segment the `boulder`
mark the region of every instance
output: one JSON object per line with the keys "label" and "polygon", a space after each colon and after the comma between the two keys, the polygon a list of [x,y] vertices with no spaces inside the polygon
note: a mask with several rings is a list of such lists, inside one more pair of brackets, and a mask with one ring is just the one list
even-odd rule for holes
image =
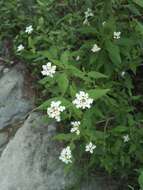
{"label": "boulder", "polygon": [[[48,126],[44,123],[41,115],[37,113],[32,113],[21,128],[17,132],[14,138],[9,142],[7,146],[4,150],[0,159],[0,189],[3,190],[77,190],[77,188],[71,188],[76,183],[76,177],[71,173],[67,175],[64,170],[64,165],[59,159],[59,155],[63,146],[60,143],[53,140],[53,137],[56,133],[56,127],[53,125]],[[104,178],[96,177],[90,182],[84,182],[79,190],[111,190],[116,189],[108,186]]]}
{"label": "boulder", "polygon": [[3,65],[1,65],[0,70],[0,129],[2,129],[10,125],[12,125],[16,122],[23,120],[28,112],[32,109],[32,104],[31,100],[24,98],[24,76],[23,72],[19,69],[15,68],[10,69],[6,68],[5,69]]}
{"label": "boulder", "polygon": [[55,143],[52,138],[55,133],[55,126],[48,126],[43,123],[42,118],[38,114],[34,113],[27,119],[22,128],[18,130],[14,138],[9,142],[7,146],[4,150],[0,159],[0,189],[3,190],[63,190],[67,187],[69,187],[72,183],[71,177],[66,176],[64,173],[64,168],[58,158],[61,149],[60,145]]}

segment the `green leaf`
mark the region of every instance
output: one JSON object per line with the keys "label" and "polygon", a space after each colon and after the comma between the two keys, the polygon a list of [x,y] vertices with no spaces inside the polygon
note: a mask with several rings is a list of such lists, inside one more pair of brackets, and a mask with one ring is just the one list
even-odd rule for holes
{"label": "green leaf", "polygon": [[132,1],[138,5],[143,8],[143,0],[134,0]]}
{"label": "green leaf", "polygon": [[138,179],[141,189],[143,188],[143,171],[142,171]]}
{"label": "green leaf", "polygon": [[75,116],[75,117],[80,119],[82,116],[82,111],[81,110],[76,108],[75,106],[71,106],[71,111],[73,116]]}
{"label": "green leaf", "polygon": [[112,129],[112,131],[116,133],[120,133],[128,131],[128,128],[124,126],[118,126]]}
{"label": "green leaf", "polygon": [[63,74],[59,74],[57,77],[57,80],[58,86],[62,93],[63,96],[67,90],[69,83],[69,81],[67,75],[65,73],[61,73]]}
{"label": "green leaf", "polygon": [[45,77],[38,81],[39,84],[44,85],[50,81],[52,80],[54,80],[49,77]]}
{"label": "green leaf", "polygon": [[66,67],[67,71],[69,71],[71,75],[82,79],[85,80],[86,80],[85,74],[77,68],[75,66],[71,65],[67,65]]}
{"label": "green leaf", "polygon": [[58,49],[54,46],[53,46],[47,50],[39,51],[37,53],[42,56],[49,59],[49,60],[53,60],[53,59],[57,60],[58,58]]}
{"label": "green leaf", "polygon": [[89,35],[97,35],[97,29],[93,27],[89,26],[87,27],[81,27],[80,29],[76,30],[82,34]]}
{"label": "green leaf", "polygon": [[143,25],[139,22],[137,20],[135,21],[136,23],[136,28],[135,26],[136,31],[140,33],[142,36],[143,34]]}
{"label": "green leaf", "polygon": [[109,56],[111,60],[114,64],[118,66],[118,64],[122,63],[121,62],[120,51],[118,46],[109,41],[107,41],[106,44],[106,48],[109,54]]}
{"label": "green leaf", "polygon": [[37,1],[38,5],[39,5],[44,7],[45,5],[42,1],[38,0]]}
{"label": "green leaf", "polygon": [[43,56],[49,59],[49,60],[53,58],[52,57],[50,53],[48,52],[50,51],[45,50],[43,51],[39,51],[37,52],[38,54]]}
{"label": "green leaf", "polygon": [[77,90],[76,86],[74,82],[73,81],[69,88],[70,96],[73,97],[74,97],[77,91]]}
{"label": "green leaf", "polygon": [[56,135],[53,139],[56,140],[63,141],[67,141],[68,142],[72,140],[75,136],[74,134],[62,134],[64,133]]}
{"label": "green leaf", "polygon": [[64,51],[66,52],[62,53],[60,61],[62,62],[60,63],[67,64],[69,63],[70,52],[68,51]]}
{"label": "green leaf", "polygon": [[35,48],[33,39],[30,37],[28,37],[28,46],[33,50],[31,51],[35,52]]}
{"label": "green leaf", "polygon": [[98,99],[105,95],[109,92],[109,89],[92,89],[87,91],[90,97],[96,100],[97,99]]}
{"label": "green leaf", "polygon": [[88,73],[88,76],[95,79],[104,78],[109,78],[107,76],[101,73],[94,71],[92,71]]}
{"label": "green leaf", "polygon": [[[93,120],[95,117],[94,113],[94,109],[93,106],[90,110],[86,110],[83,115],[82,118],[82,127],[86,129],[88,129],[88,131],[86,132],[92,133],[91,130],[91,128],[94,128],[93,124]],[[90,133],[89,135],[91,135]]]}

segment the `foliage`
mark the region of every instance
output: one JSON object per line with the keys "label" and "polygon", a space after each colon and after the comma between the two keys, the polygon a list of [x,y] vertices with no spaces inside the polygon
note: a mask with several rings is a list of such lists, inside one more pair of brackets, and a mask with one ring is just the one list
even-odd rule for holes
{"label": "foliage", "polygon": [[[136,72],[142,66],[143,32],[143,25],[141,20],[142,16],[143,6],[142,0],[104,0],[92,0],[88,1],[84,0],[62,0],[57,2],[56,0],[41,0],[24,2],[16,0],[2,1],[0,3],[0,19],[3,24],[0,27],[0,40],[10,38],[13,42],[13,50],[18,58],[24,60],[31,69],[32,73],[35,75],[41,90],[41,95],[42,99],[39,108],[46,111],[52,101],[60,101],[66,109],[62,114],[61,121],[58,127],[62,126],[62,132],[55,138],[61,141],[65,141],[65,144],[71,147],[73,159],[71,164],[80,167],[81,175],[101,169],[113,175],[120,176],[120,179],[126,179],[125,189],[131,187],[138,188],[137,182],[137,178],[141,172],[139,179],[139,184],[143,187],[142,163],[143,165],[143,130],[142,125],[143,121],[142,106],[142,91],[136,91],[136,85],[134,79],[137,77]],[[77,92],[84,90],[94,101],[90,109],[78,109],[72,102],[75,98]],[[56,66],[56,72],[53,77],[45,76],[41,75],[42,66],[49,62]],[[81,135],[71,134],[71,121],[81,121],[79,128]],[[85,145],[90,142],[94,143],[96,147],[92,155],[85,151]],[[30,34],[25,33],[25,27],[33,25],[33,32]],[[25,49],[19,52],[16,51],[19,44],[23,44]],[[92,49],[96,43],[101,49],[95,53]],[[86,13],[89,7],[93,15],[86,17]],[[121,32],[119,39],[116,38],[114,32]],[[134,180],[129,179],[133,176]],[[30,5],[25,7],[28,3]]]}

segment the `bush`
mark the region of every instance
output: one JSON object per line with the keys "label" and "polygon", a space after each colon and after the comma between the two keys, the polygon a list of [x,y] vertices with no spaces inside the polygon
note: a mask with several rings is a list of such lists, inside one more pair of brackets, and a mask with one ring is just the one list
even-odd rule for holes
{"label": "bush", "polygon": [[[78,169],[78,173],[85,176],[89,173],[93,173],[98,170],[102,170],[116,176],[125,181],[123,188],[132,188],[138,189],[137,178],[142,170],[143,158],[143,139],[142,88],[138,87],[138,81],[142,79],[138,72],[142,67],[143,31],[143,26],[141,22],[142,17],[143,5],[142,0],[134,0],[130,1],[120,0],[110,0],[106,1],[98,0],[92,0],[88,1],[80,0],[57,1],[53,0],[48,1],[44,0],[31,1],[31,6],[24,10],[24,4],[18,0],[12,1],[9,0],[7,4],[3,1],[4,5],[1,9],[6,9],[6,19],[0,28],[1,34],[1,39],[6,39],[10,34],[10,38],[14,38],[13,43],[15,55],[20,59],[25,60],[33,73],[36,77],[41,91],[41,104],[38,108],[47,111],[48,122],[52,122],[54,119],[59,122],[59,129],[61,129],[55,139],[65,142],[65,146],[59,158],[63,161],[68,169],[74,166]],[[139,180],[141,188],[143,185],[143,178],[141,173]],[[14,17],[14,21],[11,25],[11,13]],[[14,6],[19,2],[19,10]],[[8,7],[14,5],[10,11]],[[5,14],[0,11],[0,15]],[[26,31],[24,27],[28,27]]]}

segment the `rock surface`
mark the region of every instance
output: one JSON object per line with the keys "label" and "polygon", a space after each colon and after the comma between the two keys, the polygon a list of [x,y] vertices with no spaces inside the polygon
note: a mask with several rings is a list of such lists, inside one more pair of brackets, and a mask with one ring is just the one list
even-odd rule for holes
{"label": "rock surface", "polygon": [[[3,190],[69,190],[74,183],[73,175],[67,176],[64,172],[64,165],[59,161],[58,157],[61,150],[61,146],[53,141],[52,137],[56,134],[55,126],[47,126],[43,123],[42,118],[38,113],[33,113],[25,122],[23,126],[18,130],[15,136],[9,143],[3,152],[0,161],[0,189]],[[95,180],[91,183],[84,183],[80,190],[114,190],[112,189],[108,189],[107,185],[99,180]]]}
{"label": "rock surface", "polygon": [[31,100],[26,100],[28,99],[23,98],[24,90],[24,77],[22,72],[16,68],[8,69],[1,65],[0,70],[0,129],[2,129],[6,127],[15,123],[16,122],[21,121],[32,107],[32,105]]}
{"label": "rock surface", "polygon": [[3,152],[0,161],[0,189],[3,190],[64,190],[65,188],[70,186],[71,182],[67,177],[65,177],[63,166],[58,160],[58,156],[60,151],[60,147],[52,141],[52,137],[55,132],[55,126],[50,126],[48,127],[43,124],[41,117],[36,114],[32,114],[24,124],[24,126],[18,130],[13,140],[11,140]]}

